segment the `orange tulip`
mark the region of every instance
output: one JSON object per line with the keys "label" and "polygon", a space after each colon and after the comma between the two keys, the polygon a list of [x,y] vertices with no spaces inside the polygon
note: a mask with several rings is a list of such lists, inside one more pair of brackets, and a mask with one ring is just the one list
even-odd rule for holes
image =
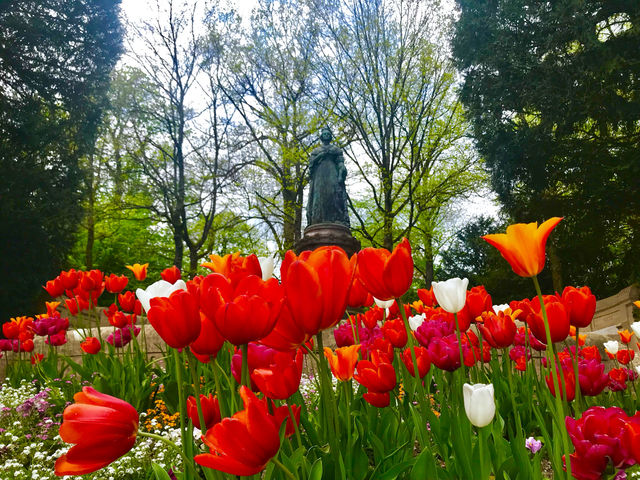
{"label": "orange tulip", "polygon": [[545,262],[545,248],[547,239],[551,232],[563,217],[553,217],[538,226],[536,222],[525,224],[521,223],[508,226],[505,234],[490,234],[482,237],[487,242],[498,249],[503,257],[507,260],[516,274],[523,277],[534,277],[543,270]]}
{"label": "orange tulip", "polygon": [[82,475],[96,471],[106,466],[128,452],[135,444],[139,421],[138,413],[132,405],[120,399],[101,393],[90,387],[83,387],[82,391],[74,395],[75,403],[67,407],[64,411],[62,424],[58,433],[64,442],[76,444],[68,452],[57,459],[55,466],[55,474],[59,476],[68,475]]}
{"label": "orange tulip", "polygon": [[377,248],[368,247],[358,253],[357,277],[371,294],[380,300],[389,300],[400,297],[410,288],[413,277],[413,260],[411,254],[411,248],[408,239],[404,238],[391,252],[383,248]]}
{"label": "orange tulip", "polygon": [[352,379],[358,358],[358,352],[361,346],[362,345],[352,345],[349,346],[337,348],[335,354],[332,351],[329,347],[324,347],[324,354],[328,361],[332,372],[336,379],[343,381],[347,381]]}
{"label": "orange tulip", "polygon": [[221,257],[215,254],[209,255],[211,261],[203,263],[201,266],[209,269],[214,273],[219,273],[230,279],[234,283],[245,276],[254,275],[262,278],[262,270],[257,256],[253,254],[243,258],[238,251]]}
{"label": "orange tulip", "polygon": [[142,265],[137,263],[133,264],[135,265],[127,265],[126,268],[127,268],[133,272],[135,278],[139,281],[141,281],[145,279],[147,275],[147,269],[150,263],[146,263]]}
{"label": "orange tulip", "polygon": [[47,315],[50,316],[54,316],[59,315],[59,311],[58,313],[57,310],[58,306],[60,306],[61,302],[55,301],[51,302],[45,302],[47,310]]}
{"label": "orange tulip", "polygon": [[631,336],[632,338],[633,333],[626,329],[625,330],[619,331],[618,332],[619,335],[621,339],[621,342],[628,345],[631,341]]}

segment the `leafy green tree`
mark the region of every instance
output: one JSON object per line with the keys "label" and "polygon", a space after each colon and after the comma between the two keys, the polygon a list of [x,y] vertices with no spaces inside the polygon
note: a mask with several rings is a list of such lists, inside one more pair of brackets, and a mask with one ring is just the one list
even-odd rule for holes
{"label": "leafy green tree", "polygon": [[36,310],[33,303],[44,282],[58,273],[71,246],[81,213],[79,206],[81,196],[79,159],[91,151],[106,102],[105,94],[109,84],[109,75],[121,52],[122,29],[119,20],[119,0],[38,0],[10,1],[0,2],[0,147],[0,168],[4,175],[0,187],[0,251],[0,274],[5,281],[0,291],[0,319]]}
{"label": "leafy green tree", "polygon": [[457,0],[460,16],[456,25],[453,51],[458,67],[464,76],[461,98],[468,111],[477,145],[491,173],[492,184],[508,215],[520,222],[541,221],[552,216],[564,216],[548,248],[556,291],[566,284],[589,284],[599,297],[610,294],[640,278],[640,258],[636,253],[640,248],[640,163],[637,158],[640,145],[640,4],[634,0],[605,1],[601,0],[572,1],[512,0],[500,2],[491,1]]}

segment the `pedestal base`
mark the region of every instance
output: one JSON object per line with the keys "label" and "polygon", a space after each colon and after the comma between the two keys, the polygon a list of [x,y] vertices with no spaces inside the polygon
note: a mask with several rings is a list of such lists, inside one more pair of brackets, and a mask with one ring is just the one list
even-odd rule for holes
{"label": "pedestal base", "polygon": [[306,250],[313,250],[321,246],[340,246],[347,254],[350,257],[361,249],[360,241],[354,238],[351,234],[350,229],[343,225],[331,223],[321,223],[308,226],[304,232],[303,237],[294,247],[297,254]]}

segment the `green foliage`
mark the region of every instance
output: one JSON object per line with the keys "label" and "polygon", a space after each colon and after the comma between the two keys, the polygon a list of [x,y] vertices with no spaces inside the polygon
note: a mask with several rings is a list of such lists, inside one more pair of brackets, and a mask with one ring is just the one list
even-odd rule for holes
{"label": "green foliage", "polygon": [[79,219],[80,179],[79,158],[91,149],[104,105],[110,72],[120,54],[121,34],[118,0],[88,1],[31,0],[27,1],[5,1],[0,4],[0,69],[3,73],[0,84],[0,168],[3,173],[0,195],[2,206],[0,213],[0,275],[9,281],[0,289],[0,321],[30,309],[44,281],[56,274],[63,263]]}
{"label": "green foliage", "polygon": [[639,278],[640,260],[636,253],[639,247],[640,165],[637,156],[639,144],[640,101],[638,77],[640,73],[639,28],[640,4],[632,0],[611,2],[602,0],[548,2],[539,0],[513,0],[501,2],[457,0],[460,13],[452,48],[458,65],[465,77],[460,97],[468,110],[478,148],[491,172],[492,184],[509,215],[518,221],[540,221],[553,216],[564,216],[565,220],[554,236],[555,288],[566,284],[589,284],[599,297],[610,294]]}

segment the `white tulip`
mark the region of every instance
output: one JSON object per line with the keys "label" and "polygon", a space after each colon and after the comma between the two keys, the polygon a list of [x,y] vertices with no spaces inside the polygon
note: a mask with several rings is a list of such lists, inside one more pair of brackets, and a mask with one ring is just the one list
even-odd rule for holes
{"label": "white tulip", "polygon": [[477,384],[471,385],[466,382],[463,386],[463,394],[465,411],[470,422],[477,427],[483,427],[488,425],[493,419],[495,415],[495,411],[494,388],[492,384]]}
{"label": "white tulip", "polygon": [[410,327],[412,331],[416,331],[422,324],[426,318],[426,315],[423,313],[413,316],[409,317],[408,320]]}
{"label": "white tulip", "polygon": [[609,341],[605,342],[604,343],[603,345],[607,351],[608,352],[613,355],[616,355],[619,349],[619,345],[618,341],[614,340]]}
{"label": "white tulip", "polygon": [[160,280],[150,285],[144,290],[139,287],[136,291],[136,296],[140,301],[146,314],[150,308],[150,299],[158,297],[169,297],[174,291],[181,290],[187,290],[186,283],[181,279],[172,284],[164,280]]}
{"label": "white tulip", "polygon": [[637,339],[640,339],[640,322],[633,322],[630,326]]}
{"label": "white tulip", "polygon": [[266,281],[272,278],[274,270],[274,257],[258,257],[262,273],[262,281]]}
{"label": "white tulip", "polygon": [[497,314],[501,311],[504,311],[511,307],[507,304],[501,304],[499,305],[493,305],[493,309],[496,314]]}
{"label": "white tulip", "polygon": [[396,299],[386,300],[380,300],[374,297],[373,296],[375,304],[380,308],[384,309],[388,309],[394,304],[395,300]]}
{"label": "white tulip", "polygon": [[442,282],[432,282],[433,291],[439,306],[449,313],[456,313],[464,308],[466,301],[466,292],[468,284],[468,279],[452,278]]}

